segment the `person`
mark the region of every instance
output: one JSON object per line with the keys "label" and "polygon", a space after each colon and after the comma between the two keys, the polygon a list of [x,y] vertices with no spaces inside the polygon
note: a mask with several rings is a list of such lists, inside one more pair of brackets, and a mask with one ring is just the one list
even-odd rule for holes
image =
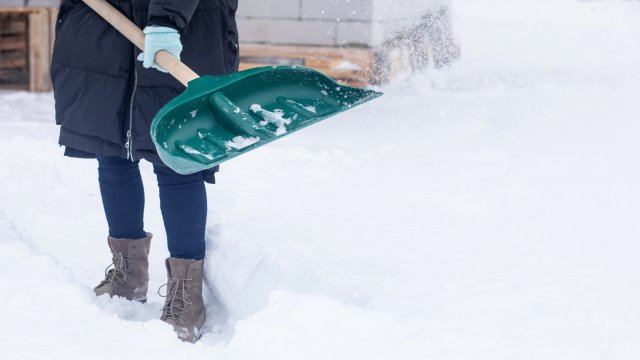
{"label": "person", "polygon": [[165,262],[167,272],[166,297],[161,319],[172,325],[180,340],[194,342],[200,337],[205,317],[202,289],[207,207],[205,183],[215,183],[215,169],[181,176],[163,164],[156,152],[150,136],[150,124],[154,116],[163,105],[183,91],[185,87],[153,61],[156,52],[162,50],[172,53],[199,74],[223,75],[238,71],[238,36],[235,18],[238,0],[107,0],[145,32],[145,47],[143,53],[80,0],[62,0],[59,10],[51,69],[57,123],[60,127],[59,144],[65,147],[64,155],[75,158],[96,158],[98,165],[97,177],[108,228],[107,242],[112,254],[112,260],[104,279],[94,289],[96,295],[118,296],[135,301],[146,301],[148,285],[148,255],[152,235],[144,230],[143,216],[145,200],[143,186],[138,166],[141,159],[152,162],[160,194],[160,205],[170,256]]}

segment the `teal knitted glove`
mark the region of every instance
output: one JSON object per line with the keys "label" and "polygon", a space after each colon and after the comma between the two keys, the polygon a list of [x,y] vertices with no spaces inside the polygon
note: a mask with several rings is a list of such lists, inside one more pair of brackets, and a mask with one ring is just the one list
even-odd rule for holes
{"label": "teal knitted glove", "polygon": [[177,30],[168,27],[148,26],[144,28],[145,38],[144,51],[139,55],[137,59],[143,62],[143,67],[148,68],[152,67],[162,72],[168,72],[154,61],[155,55],[158,51],[164,50],[170,53],[179,59],[182,48],[182,44],[180,40],[180,35]]}

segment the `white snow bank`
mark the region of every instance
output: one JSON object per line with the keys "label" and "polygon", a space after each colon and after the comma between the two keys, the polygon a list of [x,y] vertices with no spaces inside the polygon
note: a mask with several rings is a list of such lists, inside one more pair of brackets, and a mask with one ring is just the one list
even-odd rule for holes
{"label": "white snow bank", "polygon": [[398,322],[387,314],[364,310],[358,307],[342,305],[324,296],[300,295],[278,290],[272,292],[270,300],[265,309],[248,319],[236,323],[236,335],[229,344],[228,348],[231,353],[245,359],[319,359],[317,360],[344,358],[348,355],[350,359],[418,359],[414,345],[408,342],[408,335]]}
{"label": "white snow bank", "polygon": [[0,217],[0,288],[5,301],[0,313],[3,319],[0,325],[4,357],[18,359],[65,359],[71,357],[98,359],[112,359],[114,352],[113,345],[126,350],[127,356],[145,358],[151,354],[170,354],[178,351],[185,356],[200,356],[211,354],[211,350],[177,343],[172,329],[157,318],[157,311],[141,304],[134,304],[124,300],[101,298],[96,299],[91,289],[75,282],[71,272],[55,260],[52,256],[36,253],[26,245],[25,241],[9,221]]}

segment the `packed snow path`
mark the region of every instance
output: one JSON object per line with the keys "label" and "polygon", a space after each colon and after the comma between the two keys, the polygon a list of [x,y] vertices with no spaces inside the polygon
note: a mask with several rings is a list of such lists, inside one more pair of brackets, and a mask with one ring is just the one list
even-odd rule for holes
{"label": "packed snow path", "polygon": [[454,67],[399,80],[384,88],[383,98],[224,164],[216,185],[208,187],[210,209],[206,271],[209,298],[207,332],[198,344],[182,344],[159,318],[162,300],[154,290],[164,283],[166,249],[152,168],[142,164],[147,196],[146,228],[153,233],[149,301],[146,305],[93,296],[91,289],[102,277],[109,258],[94,161],[66,159],[57,144],[52,95],[0,91],[0,296],[0,335],[3,359],[110,359],[115,356],[131,358],[264,359],[488,359],[640,359],[640,221],[640,141],[640,47],[640,3],[625,1],[588,2],[474,1],[454,2],[454,26],[462,45],[462,58]]}

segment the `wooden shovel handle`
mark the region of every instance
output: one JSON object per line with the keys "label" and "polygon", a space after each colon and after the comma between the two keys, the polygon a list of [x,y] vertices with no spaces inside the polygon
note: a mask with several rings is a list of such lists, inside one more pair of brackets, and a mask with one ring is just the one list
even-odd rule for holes
{"label": "wooden shovel handle", "polygon": [[[145,35],[137,26],[121,13],[104,0],[81,0],[103,18],[142,51],[144,48],[144,43]],[[155,56],[155,61],[186,87],[188,82],[199,77],[196,73],[178,59],[168,52],[164,51],[158,51]]]}

